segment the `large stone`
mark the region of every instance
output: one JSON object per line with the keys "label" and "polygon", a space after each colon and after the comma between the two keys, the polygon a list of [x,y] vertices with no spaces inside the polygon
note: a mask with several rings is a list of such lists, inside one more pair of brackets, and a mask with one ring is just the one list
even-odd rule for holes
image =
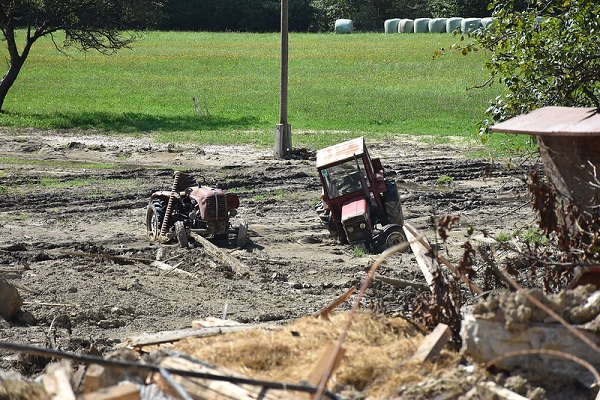
{"label": "large stone", "polygon": [[[546,379],[550,376],[559,376],[572,380],[576,380],[587,386],[594,384],[594,377],[588,369],[573,360],[552,352],[559,352],[571,357],[575,357],[588,363],[598,370],[600,366],[600,353],[596,351],[567,328],[552,318],[544,318],[534,317],[542,311],[527,303],[520,294],[499,295],[497,302],[489,298],[484,306],[475,307],[464,315],[461,327],[462,353],[479,363],[487,364],[491,363],[499,369],[525,371],[532,379]],[[597,346],[600,345],[600,337],[595,322],[596,318],[588,314],[593,311],[597,312],[598,308],[594,306],[598,297],[598,293],[581,287],[577,290],[567,291],[544,298],[543,302],[549,305],[573,323],[570,314],[575,314],[579,317],[577,310],[586,309],[585,318],[578,318],[590,322],[572,327]],[[512,355],[508,353],[534,351],[534,353]],[[575,298],[579,298],[578,307],[571,303]],[[529,313],[518,313],[522,309],[529,309]],[[532,290],[531,295],[544,296]],[[588,295],[589,302],[584,299]]]}
{"label": "large stone", "polygon": [[19,293],[16,288],[0,275],[0,316],[6,320],[10,320],[14,318],[16,314],[20,311],[21,306],[23,305],[23,301]]}

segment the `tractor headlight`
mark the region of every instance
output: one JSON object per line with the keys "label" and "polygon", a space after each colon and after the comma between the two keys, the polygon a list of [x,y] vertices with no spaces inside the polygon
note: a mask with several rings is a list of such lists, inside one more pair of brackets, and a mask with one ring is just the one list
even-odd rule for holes
{"label": "tractor headlight", "polygon": [[233,209],[229,211],[229,215],[232,217],[236,216],[237,214],[237,210],[235,209]]}
{"label": "tractor headlight", "polygon": [[353,226],[349,226],[347,229],[347,232],[350,233],[354,232],[354,228]]}
{"label": "tractor headlight", "polygon": [[362,223],[359,225],[361,229],[366,229],[366,224],[364,223]]}

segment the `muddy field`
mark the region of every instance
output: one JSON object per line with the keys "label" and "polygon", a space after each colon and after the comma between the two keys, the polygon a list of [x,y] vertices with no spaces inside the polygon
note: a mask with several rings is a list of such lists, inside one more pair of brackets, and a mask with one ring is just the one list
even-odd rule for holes
{"label": "muddy field", "polygon": [[[194,320],[210,317],[228,318],[239,322],[287,321],[317,312],[361,280],[376,256],[364,255],[333,241],[321,225],[313,208],[321,193],[312,152],[302,150],[294,160],[274,160],[271,150],[247,147],[187,146],[155,143],[145,140],[35,131],[3,132],[0,138],[0,272],[17,286],[25,303],[17,320],[0,323],[0,335],[3,340],[75,351],[95,348],[104,353],[130,336],[189,327]],[[468,147],[458,140],[450,145],[431,145],[421,139],[399,136],[387,142],[367,142],[372,156],[381,158],[388,177],[397,179],[405,218],[434,244],[437,240],[434,224],[442,215],[458,215],[462,224],[453,230],[448,243],[440,246],[450,260],[457,263],[470,226],[478,239],[535,225],[521,171],[483,160],[464,158]],[[166,245],[150,241],[146,234],[145,215],[149,194],[157,189],[170,189],[174,170],[188,171],[209,185],[231,190],[242,198],[238,217],[249,222],[249,242],[243,250],[230,245],[228,252],[249,267],[251,273],[241,276],[207,255],[199,245],[184,250],[176,244]],[[379,282],[370,290],[364,307],[376,306],[388,313],[410,314],[410,302],[418,292],[411,288],[400,290]],[[396,255],[379,269],[381,275],[425,282],[411,252]],[[23,366],[17,355],[0,351],[0,369],[19,366],[32,373],[36,366]],[[193,274],[188,276],[149,265],[155,259]],[[445,175],[452,178],[450,183],[440,183]]]}

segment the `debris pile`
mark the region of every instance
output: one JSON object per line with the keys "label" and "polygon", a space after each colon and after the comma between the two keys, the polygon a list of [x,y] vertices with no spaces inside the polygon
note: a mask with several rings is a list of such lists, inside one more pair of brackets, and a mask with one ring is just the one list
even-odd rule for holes
{"label": "debris pile", "polygon": [[[600,336],[598,335],[600,319],[600,292],[593,285],[585,285],[545,296],[540,289],[521,290],[516,292],[503,292],[496,296],[491,296],[474,306],[462,319],[461,335],[463,339],[463,353],[479,363],[490,365],[506,370],[521,370],[532,380],[548,380],[549,376],[576,381],[590,388],[598,382],[598,375],[596,371],[600,366]],[[538,306],[537,302],[541,303],[549,312]]]}

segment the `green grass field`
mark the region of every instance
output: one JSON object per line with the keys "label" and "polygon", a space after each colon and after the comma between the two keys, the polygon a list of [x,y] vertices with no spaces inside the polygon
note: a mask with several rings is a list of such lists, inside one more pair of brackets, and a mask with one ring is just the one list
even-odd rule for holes
{"label": "green grass field", "polygon": [[[147,32],[129,49],[124,49],[112,56],[68,50],[67,56],[58,52],[48,38],[36,43],[17,81],[6,99],[0,125],[22,127],[31,125],[39,128],[98,130],[111,134],[152,135],[162,141],[189,141],[199,143],[253,143],[272,146],[274,127],[279,122],[280,34],[161,32]],[[501,93],[502,87],[470,89],[485,82],[487,76],[483,66],[487,55],[482,53],[465,56],[450,53],[434,60],[432,56],[437,49],[448,48],[460,39],[450,34],[406,34],[360,33],[348,35],[291,33],[289,37],[289,70],[288,121],[292,127],[294,146],[316,148],[359,135],[383,139],[397,134],[434,135],[440,142],[453,135],[477,139],[477,124],[482,121],[489,101]],[[501,141],[522,139],[502,135]]]}

